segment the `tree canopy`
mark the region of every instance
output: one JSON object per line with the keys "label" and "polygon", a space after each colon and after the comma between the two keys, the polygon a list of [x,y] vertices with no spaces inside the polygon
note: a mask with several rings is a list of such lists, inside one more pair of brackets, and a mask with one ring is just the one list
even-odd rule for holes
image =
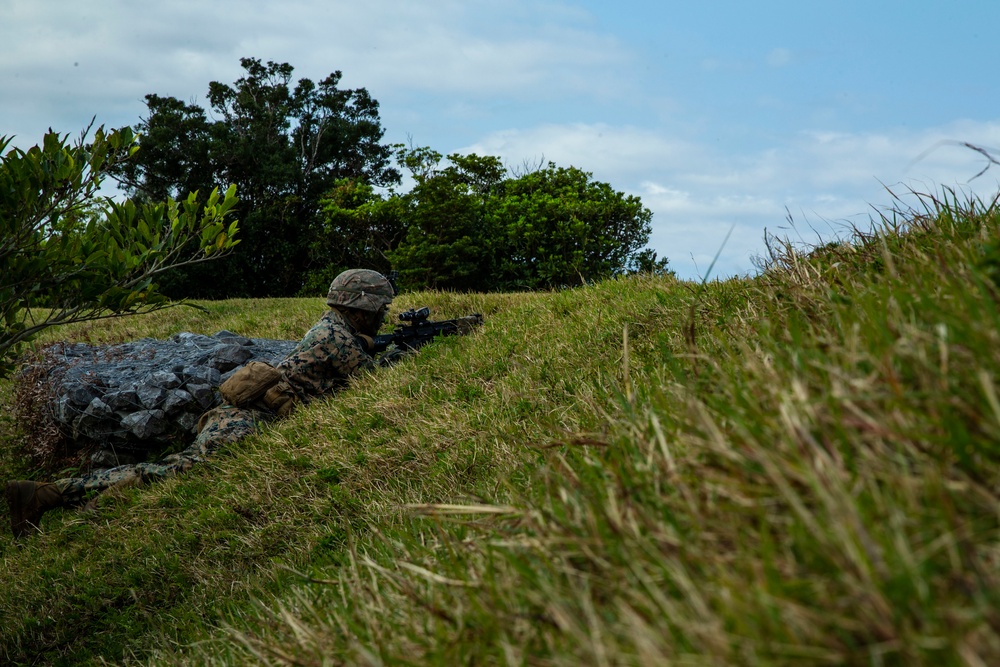
{"label": "tree canopy", "polygon": [[504,290],[561,286],[602,279],[623,272],[633,256],[647,243],[651,229],[651,211],[643,206],[639,198],[614,191],[609,184],[592,180],[592,174],[573,167],[563,168],[550,163],[545,168],[504,182],[501,195],[491,211],[493,227],[499,230],[501,247],[497,257],[497,277]]}
{"label": "tree canopy", "polygon": [[141,150],[135,159],[121,165],[115,174],[133,196],[154,199],[223,184],[235,184],[240,193],[241,249],[225,261],[180,272],[164,288],[172,296],[219,298],[241,296],[289,296],[299,292],[312,268],[310,248],[319,232],[320,199],[346,178],[377,186],[384,186],[399,182],[399,173],[391,163],[392,149],[380,143],[383,133],[377,103],[364,88],[340,89],[341,72],[336,71],[317,83],[304,77],[292,86],[292,65],[242,58],[245,74],[232,85],[211,81],[207,95],[213,121],[202,107],[152,93],[145,98],[149,115],[134,127],[141,136]]}
{"label": "tree canopy", "polygon": [[195,192],[183,200],[115,202],[99,194],[107,172],[121,167],[137,151],[136,138],[128,128],[107,133],[100,127],[89,144],[83,135],[74,145],[53,131],[46,134],[41,144],[26,150],[8,149],[10,138],[0,137],[0,288],[0,378],[10,372],[19,347],[45,329],[56,325],[155,310],[172,305],[156,283],[168,270],[192,266],[223,255],[236,244],[237,221],[227,221],[237,202],[233,186],[222,195],[215,189],[201,197]]}
{"label": "tree canopy", "polygon": [[[406,234],[399,245],[388,255],[395,269],[399,271],[402,285],[412,288],[436,288],[469,291],[487,291],[501,288],[495,274],[498,253],[502,253],[500,231],[491,215],[497,201],[497,188],[502,184],[505,171],[498,158],[455,154],[448,157],[450,163],[447,167],[422,174],[414,173],[416,186],[402,198],[406,204],[403,209]],[[431,151],[425,157],[441,159],[437,153]],[[400,160],[405,163],[406,150]]]}
{"label": "tree canopy", "polygon": [[649,239],[652,213],[637,198],[614,190],[609,184],[593,180],[592,174],[574,167],[562,168],[553,163],[521,175],[511,175],[496,156],[449,154],[445,167],[437,168],[443,156],[428,148],[414,149],[399,148],[399,162],[410,169],[416,184],[395,208],[403,218],[404,236],[386,256],[406,287],[486,291],[507,291],[554,288],[601,280],[630,270],[667,271],[667,263],[642,249]]}
{"label": "tree canopy", "polygon": [[[644,247],[651,231],[651,213],[637,197],[619,192],[581,169],[548,163],[526,173],[511,174],[496,156],[441,154],[431,148],[384,144],[377,103],[364,88],[341,89],[339,71],[316,83],[304,78],[292,83],[293,66],[244,57],[241,61],[245,74],[233,84],[209,83],[208,110],[170,97],[146,95],[148,114],[135,128],[141,135],[142,151],[115,172],[134,196],[160,199],[195,190],[205,192],[217,184],[236,184],[240,193],[241,247],[225,262],[190,267],[164,280],[164,292],[179,297],[289,296],[322,291],[337,273],[351,267],[399,271],[403,287],[482,291],[542,289],[585,283],[633,270],[668,272],[667,261]],[[403,194],[391,190],[401,179],[396,165],[410,172],[414,187]]]}

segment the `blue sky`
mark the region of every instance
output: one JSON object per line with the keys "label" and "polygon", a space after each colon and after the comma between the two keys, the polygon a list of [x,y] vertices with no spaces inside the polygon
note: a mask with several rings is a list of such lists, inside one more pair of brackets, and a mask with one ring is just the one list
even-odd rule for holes
{"label": "blue sky", "polygon": [[904,2],[726,2],[370,0],[366,2],[287,0],[282,2],[165,0],[147,5],[123,0],[0,0],[0,132],[24,148],[37,142],[48,127],[75,135],[94,117],[107,127],[134,124],[144,114],[144,94],[170,95],[203,104],[210,80],[230,83],[240,76],[240,56],[292,63],[296,76],[317,80],[339,68],[345,87],[365,87],[380,103],[387,141],[429,146],[443,153],[466,152],[499,155],[513,167],[545,160],[586,169],[618,190],[638,195],[654,213],[650,245],[685,278],[701,277],[719,251],[713,278],[754,272],[753,256],[764,251],[764,230],[808,241],[832,237],[892,204],[896,195],[909,205],[911,190],[934,192],[949,186],[986,198],[997,194],[1000,167],[970,182],[985,163],[980,155],[946,142],[967,141],[988,148],[1000,148],[1000,90],[993,79],[1000,57],[994,34],[1000,22],[1000,2]]}

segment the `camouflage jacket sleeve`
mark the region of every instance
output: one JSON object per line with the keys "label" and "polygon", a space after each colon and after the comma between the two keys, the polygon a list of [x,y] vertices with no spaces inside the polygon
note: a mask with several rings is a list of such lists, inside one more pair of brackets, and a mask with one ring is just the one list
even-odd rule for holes
{"label": "camouflage jacket sleeve", "polygon": [[305,402],[315,397],[345,386],[350,375],[376,367],[373,359],[365,350],[361,341],[356,337],[353,329],[337,311],[331,309],[306,334],[289,356],[277,365],[297,396]]}

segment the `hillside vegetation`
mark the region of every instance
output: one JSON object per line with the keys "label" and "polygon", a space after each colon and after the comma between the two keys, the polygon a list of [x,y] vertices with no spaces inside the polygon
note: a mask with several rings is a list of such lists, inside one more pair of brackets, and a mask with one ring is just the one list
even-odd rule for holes
{"label": "hillside vegetation", "polygon": [[[42,533],[18,543],[0,534],[0,658],[13,664],[538,665],[987,665],[1000,663],[1000,389],[1000,210],[993,204],[950,199],[879,223],[875,231],[803,254],[777,246],[758,277],[694,284],[638,275],[554,293],[505,294],[408,293],[393,308],[429,305],[437,318],[482,312],[487,323],[473,335],[439,341],[400,365],[359,379],[338,396],[313,404],[184,477],[157,486],[109,493],[92,513],[59,510],[45,515]],[[224,329],[251,336],[297,338],[324,308],[319,298],[204,303],[207,313],[178,309],[94,327],[58,330],[50,338],[107,341]],[[19,475],[17,425],[4,421],[3,472]]]}

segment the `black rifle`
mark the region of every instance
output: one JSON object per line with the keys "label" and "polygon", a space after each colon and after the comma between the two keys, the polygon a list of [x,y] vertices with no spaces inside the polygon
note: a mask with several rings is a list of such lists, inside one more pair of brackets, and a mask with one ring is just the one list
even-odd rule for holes
{"label": "black rifle", "polygon": [[483,322],[483,316],[478,313],[456,319],[437,321],[431,321],[427,319],[430,314],[429,308],[425,307],[418,309],[412,309],[399,314],[399,319],[405,323],[397,326],[394,332],[373,337],[370,352],[374,354],[383,351],[390,345],[394,344],[402,350],[415,350],[432,341],[438,336],[460,335],[466,333]]}

